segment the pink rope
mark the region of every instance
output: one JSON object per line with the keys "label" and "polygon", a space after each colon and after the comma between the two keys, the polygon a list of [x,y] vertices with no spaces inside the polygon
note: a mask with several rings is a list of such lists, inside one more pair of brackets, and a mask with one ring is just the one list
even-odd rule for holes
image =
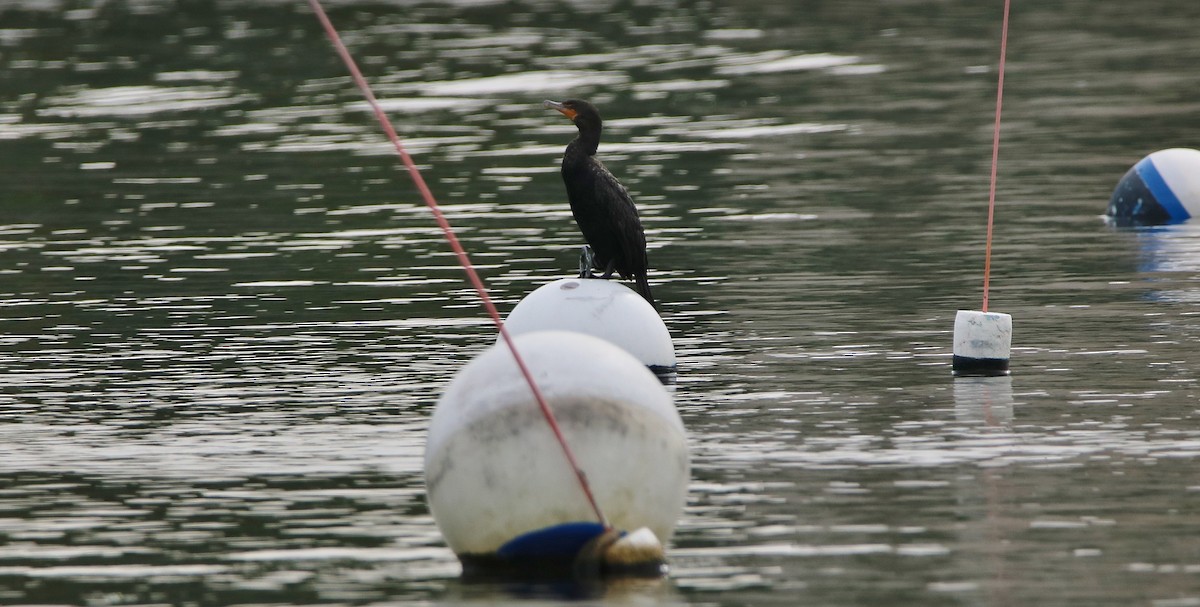
{"label": "pink rope", "polygon": [[362,74],[318,0],[309,0],[309,4],[324,28],[329,38],[398,154],[431,212],[472,285],[482,301],[484,307],[492,319],[532,392],[535,399],[571,467],[590,506],[599,521],[606,529],[610,527],[595,498],[586,477],[568,444],[554,415],[528,367],[508,333],[497,309],[459,241],[411,157],[407,152],[395,130],[376,99],[371,88]]}
{"label": "pink rope", "polygon": [[982,306],[983,313],[988,310],[993,225],[995,206],[999,144],[1000,138],[1001,113],[1005,71],[1010,7],[1011,0],[1005,0],[1004,8],[998,82],[996,101],[992,151],[986,243]]}

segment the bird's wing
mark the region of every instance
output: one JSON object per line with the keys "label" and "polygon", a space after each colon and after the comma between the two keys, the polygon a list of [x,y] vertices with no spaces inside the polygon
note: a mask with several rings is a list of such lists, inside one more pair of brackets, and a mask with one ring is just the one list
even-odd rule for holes
{"label": "bird's wing", "polygon": [[623,266],[618,268],[622,274],[634,274],[643,273],[646,267],[645,250],[646,245],[644,233],[636,206],[627,190],[603,165],[599,165],[599,173],[596,180],[596,195],[603,208],[608,210],[608,219],[613,227],[612,232],[617,239],[616,245],[624,261]]}

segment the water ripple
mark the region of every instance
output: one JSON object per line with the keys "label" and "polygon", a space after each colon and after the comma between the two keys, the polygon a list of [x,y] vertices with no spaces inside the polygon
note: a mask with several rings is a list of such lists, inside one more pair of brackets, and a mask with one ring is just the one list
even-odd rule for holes
{"label": "water ripple", "polygon": [[99,89],[86,89],[46,99],[48,107],[38,110],[38,115],[48,117],[89,118],[106,117],[136,117],[168,112],[190,112],[243,104],[254,101],[256,96],[243,93],[236,93],[234,89],[208,86],[168,87],[142,86],[122,86]]}
{"label": "water ripple", "polygon": [[[1011,378],[953,379],[949,367],[953,310],[976,305],[992,107],[995,12],[973,4],[825,3],[800,12],[785,2],[716,6],[649,1],[620,9],[572,1],[548,10],[472,0],[393,6],[345,0],[329,8],[504,311],[537,285],[574,272],[580,242],[557,170],[572,125],[540,107],[542,97],[588,97],[606,116],[601,156],[635,196],[649,240],[652,280],[681,365],[673,396],[692,437],[693,485],[671,549],[669,581],[579,589],[575,596],[669,603],[809,602],[833,605],[963,603],[1186,603],[1196,570],[1186,535],[1200,449],[1194,354],[1200,341],[1195,228],[1116,229],[1097,220],[1113,182],[1143,153],[1176,139],[1197,54],[1189,24],[1177,3],[1100,3],[1084,12],[1051,3],[1029,4],[1017,95],[1006,121],[992,298],[1018,325]],[[8,148],[7,224],[0,226],[0,578],[0,603],[139,604],[491,603],[563,598],[560,590],[463,583],[423,499],[421,449],[430,410],[446,380],[495,336],[432,221],[307,12],[284,0],[225,0],[216,13],[204,4],[140,0],[75,7],[54,0],[7,1],[0,43],[13,84],[0,93],[0,137]]]}

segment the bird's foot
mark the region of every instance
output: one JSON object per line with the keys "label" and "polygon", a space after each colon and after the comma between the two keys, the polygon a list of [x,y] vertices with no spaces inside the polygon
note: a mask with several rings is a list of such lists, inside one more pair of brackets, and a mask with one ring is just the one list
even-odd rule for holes
{"label": "bird's foot", "polygon": [[610,260],[601,278],[607,280],[611,278],[615,270],[615,261]]}
{"label": "bird's foot", "polygon": [[581,250],[579,262],[579,278],[594,278],[593,270],[595,261],[593,252],[589,245],[584,245]]}

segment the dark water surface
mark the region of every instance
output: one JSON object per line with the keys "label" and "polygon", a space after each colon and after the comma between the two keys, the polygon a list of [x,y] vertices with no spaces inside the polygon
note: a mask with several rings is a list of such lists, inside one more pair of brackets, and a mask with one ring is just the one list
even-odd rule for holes
{"label": "dark water surface", "polygon": [[[536,286],[572,272],[579,242],[555,167],[572,126],[539,105],[543,98],[590,97],[608,118],[602,156],[635,194],[651,240],[651,280],[680,357],[677,402],[691,435],[694,476],[686,512],[673,543],[669,579],[570,591],[632,603],[875,605],[1200,605],[1200,226],[1122,230],[1099,219],[1116,179],[1151,150],[1200,144],[1199,2],[1015,2],[1010,40],[991,309],[1014,315],[1013,377],[953,380],[949,366],[954,310],[978,309],[1001,2],[880,1],[392,2],[337,0],[330,9],[505,311]],[[496,603],[558,596],[559,589],[464,583],[424,504],[421,465],[424,429],[441,385],[494,338],[451,255],[302,1],[5,0],[0,18],[0,604]]]}

